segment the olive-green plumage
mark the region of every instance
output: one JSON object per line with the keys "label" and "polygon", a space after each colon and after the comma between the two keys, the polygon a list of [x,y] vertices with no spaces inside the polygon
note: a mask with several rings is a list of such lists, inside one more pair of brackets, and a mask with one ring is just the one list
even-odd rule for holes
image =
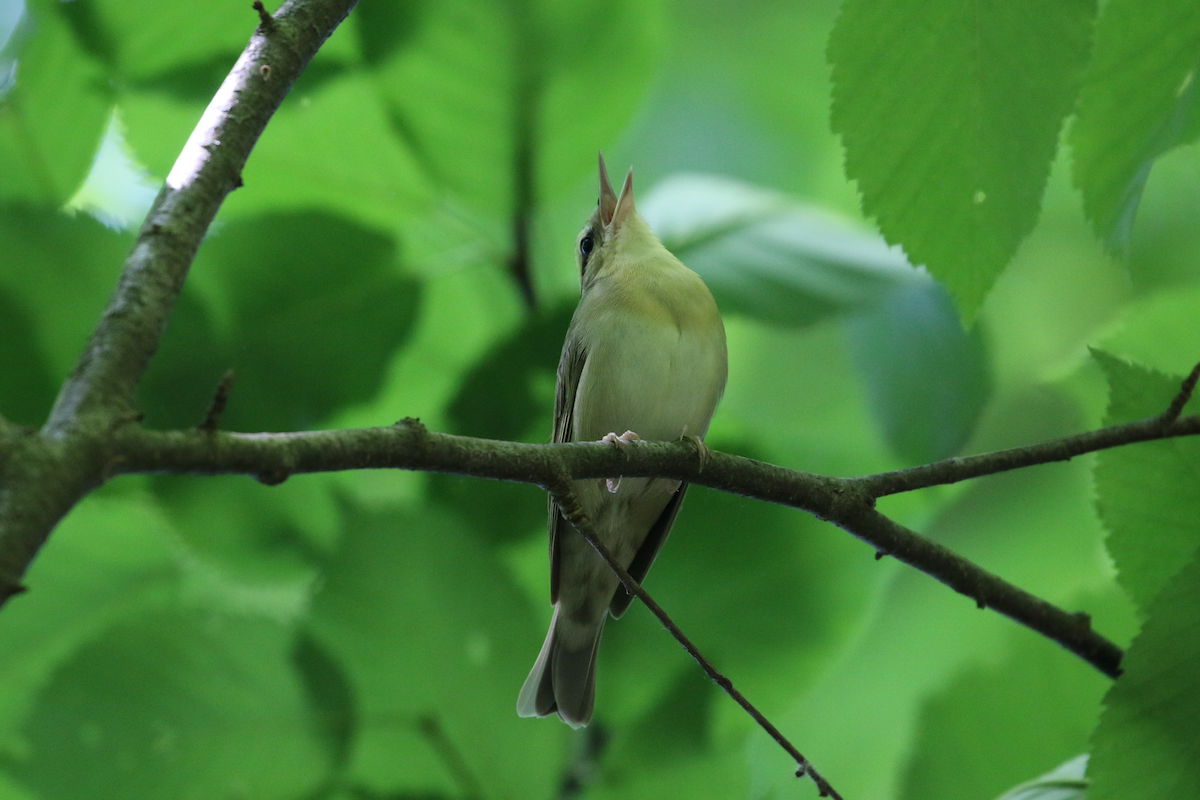
{"label": "olive-green plumage", "polygon": [[[601,158],[599,203],[576,243],[582,294],[567,334],[558,369],[553,441],[558,442],[605,439],[621,447],[634,437],[614,435],[619,431],[634,432],[644,440],[672,440],[687,436],[703,439],[726,382],[727,362],[724,329],[715,302],[702,280],[665,249],[634,209],[631,170],[618,197],[613,193]],[[555,712],[575,728],[589,723],[593,710],[596,651],[607,614],[620,617],[631,599],[611,570],[550,503],[550,584],[554,615],[544,645],[520,693],[516,709],[521,716],[542,716]],[[574,483],[582,507],[604,543],[637,580],[642,579],[666,537],[687,487],[668,479],[625,478],[619,481],[581,480]]]}

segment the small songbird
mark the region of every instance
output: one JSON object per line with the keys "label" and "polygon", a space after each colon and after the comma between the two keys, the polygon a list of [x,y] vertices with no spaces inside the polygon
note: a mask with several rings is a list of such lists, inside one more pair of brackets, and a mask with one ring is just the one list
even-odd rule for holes
{"label": "small songbird", "polygon": [[[558,367],[553,442],[602,440],[622,448],[643,440],[694,439],[700,447],[728,376],[724,327],[713,297],[701,278],[676,259],[660,242],[634,208],[631,169],[617,198],[600,157],[598,206],[578,237],[577,253],[582,295],[568,330]],[[555,609],[547,636],[517,701],[520,716],[544,716],[556,711],[572,728],[586,725],[593,715],[596,653],[607,615],[619,618],[633,599],[599,555],[562,515],[551,499],[549,510],[550,597]],[[671,479],[627,478],[573,482],[581,506],[602,541],[636,581],[642,581],[670,530],[687,486]]]}

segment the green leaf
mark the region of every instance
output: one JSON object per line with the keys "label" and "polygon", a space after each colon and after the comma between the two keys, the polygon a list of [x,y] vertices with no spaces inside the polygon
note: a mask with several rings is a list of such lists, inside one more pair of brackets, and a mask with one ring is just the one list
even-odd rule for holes
{"label": "green leaf", "polygon": [[878,237],[859,231],[835,216],[777,193],[718,176],[679,174],[659,182],[637,206],[666,247],[704,279],[724,313],[739,313],[764,322],[792,327],[804,327],[836,314],[873,306],[896,290],[926,282],[927,278],[909,265],[899,248],[888,248]]}
{"label": "green leaf", "polygon": [[[924,701],[974,666],[1001,661],[1008,654],[1016,625],[997,613],[977,610],[975,604],[924,574],[885,558],[876,564],[860,544],[857,568],[877,575],[868,610],[833,662],[825,662],[818,679],[794,689],[790,700],[771,719],[803,749],[845,797],[894,797],[912,750]],[[1100,554],[1103,531],[1091,511],[1093,490],[1087,464],[1077,461],[1016,471],[973,483],[910,516],[922,533],[1027,591],[1069,609],[1083,608],[1094,615],[1096,629],[1109,634],[1115,628],[1104,606],[1078,604],[1080,592],[1111,584],[1111,567]],[[991,435],[1005,444],[1057,437],[1080,429],[1080,412],[1060,388],[1044,387],[989,415],[979,440]],[[786,798],[790,781],[786,756],[764,735],[750,742],[756,781]],[[1076,657],[1049,641],[1039,641],[1048,658],[1074,662]],[[871,752],[871,766],[864,769],[863,752]],[[806,581],[820,569],[800,571]],[[881,501],[881,510],[888,514],[892,501]],[[997,747],[994,754],[1002,758],[1007,751]],[[1122,623],[1132,614],[1125,608]]]}
{"label": "green leaf", "polygon": [[462,435],[499,439],[546,441],[550,432],[554,397],[553,390],[560,352],[574,309],[570,306],[561,306],[553,310],[529,317],[524,325],[511,336],[495,345],[464,377],[460,388],[446,410],[453,432]]}
{"label": "green leaf", "polygon": [[855,317],[847,325],[851,352],[867,388],[868,399],[892,452],[907,464],[920,464],[948,457],[959,451],[970,437],[993,390],[988,352],[980,325],[964,332],[947,292],[939,285],[927,281],[891,294],[877,309]]}
{"label": "green leaf", "polygon": [[[287,210],[325,209],[381,231],[398,232],[407,236],[425,233],[421,225],[413,224],[413,215],[427,209],[433,189],[421,174],[419,165],[396,138],[369,74],[350,70],[339,77],[316,85],[298,85],[273,118],[242,173],[248,191],[234,193],[224,205],[221,218],[229,220]],[[138,105],[126,112],[131,141],[141,154],[143,148],[160,153],[157,163],[170,167],[202,110],[161,95],[138,94],[122,102]],[[406,261],[415,261],[414,244],[406,238]]]}
{"label": "green leaf", "polygon": [[335,767],[341,771],[346,765],[359,724],[352,688],[341,664],[307,631],[301,631],[297,637],[292,658],[313,711],[318,733],[324,738]]}
{"label": "green leaf", "polygon": [[[204,242],[193,270],[209,272],[224,296],[229,316],[228,346],[238,383],[223,424],[246,431],[303,429],[318,424],[348,404],[368,402],[381,387],[386,364],[411,333],[419,305],[420,285],[397,270],[395,244],[389,237],[345,219],[318,211],[268,215],[231,222]],[[191,352],[203,353],[206,342],[191,342]]]}
{"label": "green leaf", "polygon": [[427,3],[423,0],[398,3],[391,0],[361,0],[354,8],[354,26],[363,60],[369,65],[376,66],[403,48],[412,38],[415,31],[419,29],[422,15],[426,12]]}
{"label": "green leaf", "polygon": [[[420,221],[435,251],[467,249],[473,258],[499,262],[509,257],[516,225],[530,223],[536,213],[576,187],[583,176],[593,176],[596,150],[620,135],[649,81],[658,44],[658,3],[582,0],[552,3],[526,1],[456,0],[426,5],[413,14],[412,31],[361,35],[393,133],[417,162],[426,181],[442,190],[429,218]],[[359,19],[359,31],[373,19],[373,9]]]}
{"label": "green leaf", "polygon": [[1200,579],[1200,557],[1194,555],[1163,587],[1146,609],[1146,621],[1122,662],[1123,673],[1105,697],[1105,708],[1093,737],[1094,747],[1087,774],[1092,781],[1089,800],[1125,800],[1129,798],[1200,797],[1200,728],[1195,724],[1200,715]]}
{"label": "green leaf", "polygon": [[1113,0],[1107,3],[1097,25],[1094,53],[1079,96],[1078,117],[1069,137],[1074,155],[1074,181],[1083,194],[1084,210],[1096,233],[1109,248],[1124,254],[1146,180],[1156,159],[1178,145],[1194,140],[1200,133],[1200,110],[1195,77],[1200,64],[1200,8],[1189,0],[1174,0],[1145,4],[1130,0]]}
{"label": "green leaf", "polygon": [[[0,77],[0,201],[17,199],[39,203],[52,208],[60,207],[73,195],[89,171],[111,109],[113,95],[107,85],[103,68],[79,48],[58,8],[67,8],[67,3],[32,3],[25,23],[0,55],[0,75],[10,67],[15,69],[15,85],[8,87]],[[15,67],[9,59],[15,51]]]}
{"label": "green leaf", "polygon": [[[446,410],[451,433],[507,440],[546,442],[550,437],[557,363],[563,340],[574,309],[560,306],[554,310],[530,316],[517,332],[495,344],[467,373]],[[486,481],[450,475],[429,475],[429,497],[434,501],[471,519],[479,532],[498,542],[516,540],[545,525],[544,492],[536,486],[498,481]]]}
{"label": "green leaf", "polygon": [[[1100,702],[1111,682],[1084,661],[1069,656],[1032,633],[1020,631],[1005,657],[997,663],[968,669],[925,702],[900,798],[904,800],[949,800],[996,797],[1008,787],[1046,770],[1088,747],[1088,737],[1100,713]],[[1035,784],[1049,792],[1048,775],[1022,787],[1021,791],[1032,792]],[[1071,762],[1077,786],[1082,778],[1086,755],[1081,763]],[[1024,800],[1051,800],[1055,794],[1018,794]],[[1066,777],[1055,771],[1053,780]]]}
{"label": "green leaf", "polygon": [[1196,337],[1196,321],[1200,316],[1200,285],[1194,284],[1140,296],[1126,307],[1119,324],[1097,342],[1107,352],[1131,362],[1138,363],[1160,370],[1168,374],[1188,374],[1200,359],[1200,344]]}
{"label": "green leaf", "polygon": [[1020,785],[1004,793],[998,800],[1086,800],[1089,782],[1085,776],[1089,758],[1088,754],[1082,754],[1065,762],[1055,769],[1033,780]]}
{"label": "green leaf", "polygon": [[175,611],[147,615],[115,626],[83,648],[53,675],[24,725],[30,754],[10,764],[9,772],[43,796],[67,798],[103,797],[148,800],[189,796],[293,798],[313,789],[326,777],[333,757],[318,735],[302,686],[291,664],[292,633],[287,628],[268,620],[200,612]]}
{"label": "green leaf", "polygon": [[180,572],[171,530],[147,492],[132,492],[122,495],[94,494],[83,501],[59,524],[22,581],[31,591],[7,603],[0,617],[0,683],[0,750],[14,751],[21,747],[17,729],[51,671],[115,621],[164,606],[177,596]]}
{"label": "green leaf", "polygon": [[265,486],[243,475],[204,476],[159,476],[151,482],[156,494],[179,536],[204,563],[217,566],[219,577],[231,582],[244,581],[251,585],[276,586],[282,590],[279,599],[285,601],[285,612],[295,613],[304,598],[290,596],[295,592],[303,593],[315,570],[337,540],[340,517],[325,476],[296,475],[280,486]]}
{"label": "green leaf", "polygon": [[[1118,580],[1142,610],[1200,546],[1200,485],[1196,477],[1200,472],[1200,442],[1193,437],[1182,437],[1102,451],[1097,457],[1095,473],[1098,512],[1109,531],[1106,546],[1118,570]],[[1092,352],[1109,382],[1110,400],[1104,423],[1110,425],[1154,416],[1165,411],[1179,390],[1181,379],[1124,362],[1096,349]],[[1196,413],[1200,404],[1194,397],[1183,413]]]}
{"label": "green leaf", "polygon": [[186,283],[179,295],[149,369],[137,388],[138,408],[144,413],[146,426],[161,429],[191,428],[199,425],[204,418],[221,377],[233,365],[233,356],[225,339],[218,331],[207,301],[195,289],[193,283]]}
{"label": "green leaf", "polygon": [[106,229],[90,217],[82,214],[72,217],[57,211],[25,205],[0,205],[0,286],[32,315],[35,326],[34,342],[41,347],[53,379],[65,377],[74,366],[114,287],[133,237]]}
{"label": "green leaf", "polygon": [[[395,794],[436,791],[463,796],[458,765],[447,760],[447,743],[478,782],[506,787],[514,797],[542,797],[550,795],[567,728],[555,720],[522,720],[514,712],[517,692],[545,635],[523,596],[507,579],[493,551],[454,518],[434,511],[412,513],[350,514],[341,549],[329,565],[324,583],[314,598],[310,625],[314,636],[344,667],[357,700],[362,727],[356,741],[351,780]],[[421,720],[434,718],[445,739],[433,742]]]}
{"label": "green leaf", "polygon": [[[259,24],[259,18],[248,4],[211,0],[182,4],[164,4],[148,0],[74,0],[70,5],[92,6],[85,23],[79,27],[80,33],[92,38],[108,42],[116,63],[127,78],[144,78],[184,64],[206,61],[216,53],[236,55],[240,53]],[[225,70],[233,66],[231,60]]]}
{"label": "green leaf", "polygon": [[864,214],[875,217],[888,242],[901,245],[913,263],[922,264],[948,287],[963,318],[972,318],[990,287],[1035,224],[1063,118],[1070,112],[1088,51],[1095,0],[1067,0],[1049,5],[1033,0],[886,0],[850,0],[844,4],[827,46],[833,81],[832,126],[845,145],[847,176],[859,183]]}
{"label": "green leaf", "polygon": [[14,422],[38,428],[44,422],[56,396],[57,389],[50,370],[38,345],[34,319],[19,302],[0,286],[0,415]]}

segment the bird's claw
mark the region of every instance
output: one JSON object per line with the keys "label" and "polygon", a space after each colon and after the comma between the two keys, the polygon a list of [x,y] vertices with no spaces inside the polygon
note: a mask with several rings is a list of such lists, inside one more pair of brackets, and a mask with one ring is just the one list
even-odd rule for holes
{"label": "bird's claw", "polygon": [[[630,446],[638,444],[642,441],[641,437],[633,431],[627,430],[624,434],[618,435],[614,432],[606,433],[600,441],[615,447],[620,450],[624,450]],[[605,479],[605,484],[607,491],[615,494],[619,489],[621,477]]]}
{"label": "bird's claw", "polygon": [[688,435],[684,437],[695,444],[699,461],[699,466],[698,471],[702,472],[711,454],[711,449],[703,441],[700,437],[693,435]]}
{"label": "bird's claw", "polygon": [[600,441],[611,445],[623,450],[628,446],[633,445],[642,441],[641,437],[633,431],[628,430],[618,436],[615,432],[611,432],[604,435]]}

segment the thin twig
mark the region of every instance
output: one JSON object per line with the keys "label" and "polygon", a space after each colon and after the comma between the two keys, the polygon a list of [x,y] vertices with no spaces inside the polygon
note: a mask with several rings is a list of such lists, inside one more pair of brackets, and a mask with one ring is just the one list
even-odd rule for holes
{"label": "thin twig", "polygon": [[1181,388],[1165,412],[1161,415],[1160,419],[1163,424],[1170,424],[1176,420],[1191,397],[1200,376],[1200,363],[1198,363],[1181,383]]}
{"label": "thin twig", "polygon": [[270,27],[274,21],[271,15],[266,9],[261,0],[254,0],[252,7],[258,14],[260,20],[260,24],[264,29]]}
{"label": "thin twig", "polygon": [[970,479],[1036,465],[1070,460],[1081,455],[1124,445],[1161,439],[1200,434],[1200,415],[1191,415],[1165,421],[1165,414],[1137,421],[1108,427],[1032,445],[965,457],[957,457],[907,469],[855,478],[844,479],[848,486],[877,498],[933,486],[951,484]]}
{"label": "thin twig", "polygon": [[731,681],[718,671],[702,654],[666,613],[614,557],[600,540],[577,499],[569,477],[560,473],[555,480],[549,482],[545,487],[551,494],[564,515],[604,560],[631,594],[639,598],[712,680],[736,702],[795,760],[797,766],[796,777],[811,776],[821,796],[842,799],[829,783],[774,725],[733,686]]}
{"label": "thin twig", "polygon": [[435,715],[425,715],[417,720],[418,729],[429,742],[462,791],[464,800],[483,800],[484,796],[481,784],[467,763],[461,752],[447,735]]}
{"label": "thin twig", "polygon": [[519,289],[527,310],[536,310],[536,297],[531,270],[531,224],[536,206],[534,153],[535,143],[535,119],[538,94],[536,80],[524,68],[519,75],[515,101],[515,120],[513,164],[512,249],[509,260],[509,270]]}
{"label": "thin twig", "polygon": [[216,431],[219,420],[225,409],[228,401],[228,394],[235,378],[234,369],[229,369],[221,377],[215,389],[213,397],[204,419],[199,425],[199,429],[208,433],[212,433]]}

